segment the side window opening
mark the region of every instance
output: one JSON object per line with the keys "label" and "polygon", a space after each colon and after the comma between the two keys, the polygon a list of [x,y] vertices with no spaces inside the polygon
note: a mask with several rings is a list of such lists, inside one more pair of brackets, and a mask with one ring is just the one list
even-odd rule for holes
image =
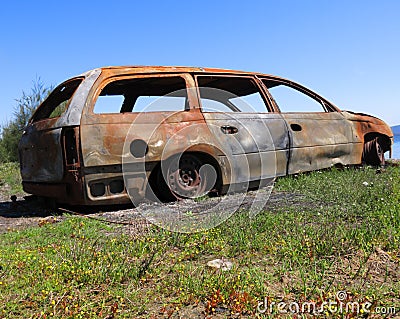
{"label": "side window opening", "polygon": [[199,88],[201,104],[203,112],[236,112],[257,113],[268,112],[267,108],[259,91],[258,88],[252,79],[244,77],[205,76],[196,76],[197,84]]}
{"label": "side window opening", "polygon": [[61,116],[65,112],[68,107],[71,100],[76,90],[80,84],[83,80],[83,78],[77,78],[66,82],[60,85],[52,91],[49,95],[44,101],[33,115],[32,122],[35,122],[40,120],[47,119],[55,118]]}
{"label": "side window opening", "polygon": [[95,106],[95,113],[119,113],[121,109],[122,105],[124,101],[124,96],[122,95],[100,95],[97,99]]}
{"label": "side window opening", "polygon": [[327,112],[326,108],[322,101],[319,101],[300,91],[287,85],[283,84],[279,82],[268,80],[263,80],[263,83],[267,86],[268,90],[278,106],[281,112],[295,113],[308,112]]}
{"label": "side window opening", "polygon": [[101,92],[96,101],[93,112],[98,114],[113,113],[136,112],[178,111],[182,111],[189,108],[185,81],[182,77],[176,76],[174,77],[162,77],[138,78],[123,80],[117,80],[106,85]]}

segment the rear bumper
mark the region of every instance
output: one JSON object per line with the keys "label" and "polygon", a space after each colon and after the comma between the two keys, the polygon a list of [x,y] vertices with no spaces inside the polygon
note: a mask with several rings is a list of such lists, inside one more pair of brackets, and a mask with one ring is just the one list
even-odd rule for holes
{"label": "rear bumper", "polygon": [[53,183],[33,182],[29,182],[23,181],[22,183],[24,191],[31,194],[43,197],[51,198],[60,203],[65,203],[73,205],[90,205],[90,203],[86,200],[81,192],[77,192],[76,185],[71,185],[67,183]]}
{"label": "rear bumper", "polygon": [[69,184],[65,183],[53,183],[33,182],[29,182],[23,181],[22,183],[24,191],[28,193],[42,197],[50,198],[54,200],[59,203],[67,203],[73,205],[87,205],[86,201],[82,195],[83,194],[77,194]]}
{"label": "rear bumper", "polygon": [[107,197],[99,200],[95,200],[95,201],[85,197],[83,191],[77,189],[77,185],[71,185],[67,183],[54,183],[22,182],[23,188],[25,192],[35,195],[54,199],[58,203],[73,205],[104,205],[125,204],[129,204],[131,203],[130,199],[128,195],[124,196]]}
{"label": "rear bumper", "polygon": [[23,188],[24,191],[28,193],[40,196],[46,197],[57,198],[64,197],[67,193],[67,185],[58,183],[56,184],[44,183],[26,182],[22,182]]}

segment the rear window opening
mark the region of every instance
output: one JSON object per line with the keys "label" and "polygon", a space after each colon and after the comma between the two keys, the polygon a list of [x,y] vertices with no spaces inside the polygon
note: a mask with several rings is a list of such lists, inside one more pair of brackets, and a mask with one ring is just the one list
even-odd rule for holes
{"label": "rear window opening", "polygon": [[66,111],[73,96],[76,90],[83,80],[83,78],[76,78],[63,83],[53,90],[48,97],[44,100],[40,106],[34,114],[32,118],[32,122],[34,122],[45,119],[49,119],[58,117],[62,115]]}
{"label": "rear window opening", "polygon": [[185,81],[182,77],[176,76],[174,77],[159,77],[137,78],[125,80],[118,80],[110,83],[104,87],[96,101],[93,112],[98,114],[107,113],[142,112],[171,111],[182,111],[189,108]]}

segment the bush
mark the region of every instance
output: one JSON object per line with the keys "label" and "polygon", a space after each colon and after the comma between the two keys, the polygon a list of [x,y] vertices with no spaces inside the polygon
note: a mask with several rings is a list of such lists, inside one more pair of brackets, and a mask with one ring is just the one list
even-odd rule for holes
{"label": "bush", "polygon": [[16,105],[14,109],[13,118],[7,123],[1,127],[0,144],[0,163],[10,162],[14,162],[18,161],[18,144],[24,129],[26,126],[33,113],[44,99],[46,98],[53,87],[45,87],[39,77],[33,82],[33,86],[30,93],[28,94],[23,91],[20,99],[16,99]]}

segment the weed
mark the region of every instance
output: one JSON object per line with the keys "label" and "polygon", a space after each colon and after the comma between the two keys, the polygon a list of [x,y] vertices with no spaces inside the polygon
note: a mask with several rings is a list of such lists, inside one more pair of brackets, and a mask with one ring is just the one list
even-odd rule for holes
{"label": "weed", "polygon": [[0,183],[1,191],[2,195],[10,196],[16,194],[22,194],[23,193],[20,174],[19,169],[19,164],[14,162],[10,163],[0,164]]}

